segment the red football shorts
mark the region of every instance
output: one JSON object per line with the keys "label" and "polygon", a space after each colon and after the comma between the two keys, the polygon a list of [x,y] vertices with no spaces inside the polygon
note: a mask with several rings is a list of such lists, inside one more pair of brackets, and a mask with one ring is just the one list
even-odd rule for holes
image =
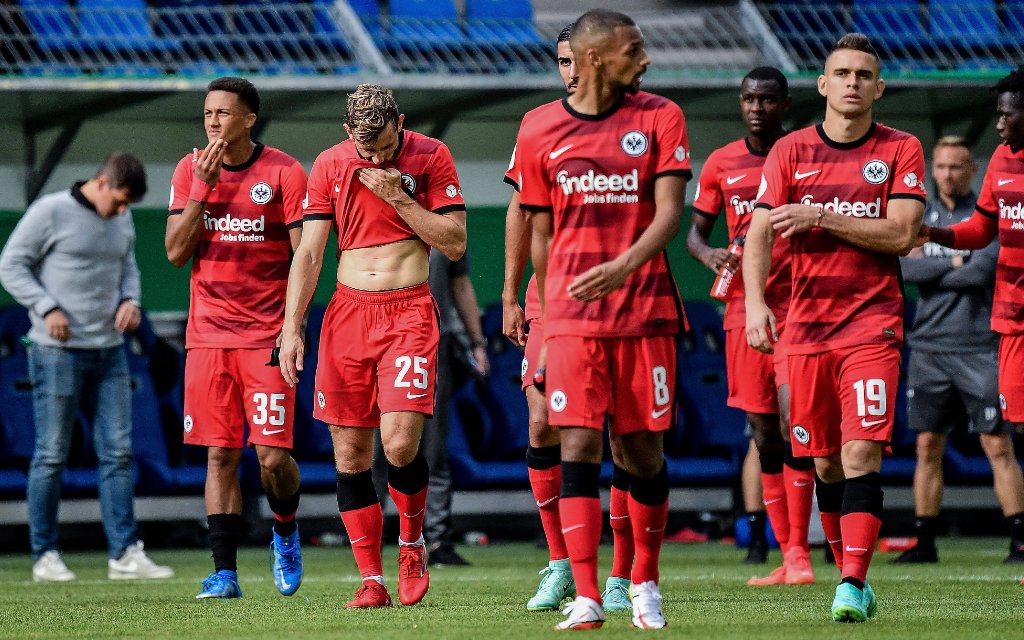
{"label": "red football shorts", "polygon": [[641,431],[665,431],[671,427],[675,417],[676,345],[675,336],[604,338],[573,336],[547,337],[547,353],[546,358],[549,425],[563,427],[585,427],[600,430],[604,429],[606,414],[610,416],[611,433],[618,435]]}
{"label": "red football shorts", "polygon": [[361,291],[339,284],[326,311],[323,323],[315,382],[316,395],[313,416],[331,425],[363,427],[379,427],[381,414],[400,411],[418,412],[432,417],[434,406],[436,362],[439,334],[437,309],[426,282],[412,287],[388,291]]}
{"label": "red football shorts", "polygon": [[249,426],[249,445],[257,444],[292,449],[295,391],[285,383],[278,367],[267,366],[271,349],[236,349],[192,348],[187,351],[185,368],[184,419],[184,444],[231,448],[243,448],[245,424]]}
{"label": "red football shorts", "polygon": [[534,375],[537,370],[537,366],[544,340],[543,320],[538,317],[529,321],[529,332],[522,362],[522,388],[524,391],[530,386],[534,386]]}
{"label": "red football shorts", "polygon": [[825,456],[838,453],[846,442],[857,440],[879,441],[887,446],[891,439],[900,362],[900,351],[893,345],[859,345],[817,354],[789,354],[788,359],[791,400],[791,440],[794,456]]}
{"label": "red football shorts", "polygon": [[1024,334],[1005,334],[1001,335],[999,351],[999,370],[998,381],[1001,407],[1004,420],[1015,423],[1024,423]]}
{"label": "red football shorts", "polygon": [[726,358],[729,395],[727,405],[750,413],[771,414],[779,414],[778,388],[788,383],[786,358],[783,343],[775,343],[775,353],[768,355],[748,346],[745,329],[738,328],[726,330]]}

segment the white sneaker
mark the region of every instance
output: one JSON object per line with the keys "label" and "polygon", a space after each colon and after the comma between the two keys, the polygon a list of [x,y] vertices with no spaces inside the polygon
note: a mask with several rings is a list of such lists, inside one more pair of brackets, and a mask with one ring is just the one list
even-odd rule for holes
{"label": "white sneaker", "polygon": [[46,552],[34,563],[32,570],[33,580],[37,582],[65,582],[75,580],[76,576],[65,564],[61,556],[59,551],[51,550]]}
{"label": "white sneaker", "polygon": [[155,564],[144,552],[144,545],[141,540],[126,548],[120,559],[108,559],[108,578],[113,580],[124,579],[164,579],[174,577],[174,572],[172,568]]}
{"label": "white sneaker", "polygon": [[575,630],[596,629],[601,627],[605,620],[602,605],[593,599],[582,596],[578,596],[561,611],[568,617],[554,627],[555,631],[566,630]]}
{"label": "white sneaker", "polygon": [[658,586],[653,580],[640,584],[632,583],[630,589],[630,594],[633,606],[632,623],[634,627],[644,629],[657,629],[664,628],[667,624],[662,609],[662,596]]}

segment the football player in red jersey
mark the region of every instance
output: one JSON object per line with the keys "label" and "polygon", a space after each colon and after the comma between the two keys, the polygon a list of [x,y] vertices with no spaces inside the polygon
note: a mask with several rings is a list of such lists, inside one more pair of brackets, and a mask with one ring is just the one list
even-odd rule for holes
{"label": "football player in red jersey", "polygon": [[[729,405],[745,410],[759,458],[764,507],[784,554],[784,564],[764,578],[750,578],[749,585],[798,584],[813,583],[814,576],[809,557],[808,527],[813,495],[813,458],[793,456],[788,443],[789,388],[784,351],[776,345],[775,354],[768,355],[751,348],[746,341],[742,281],[739,277],[726,307],[725,320]],[[790,103],[787,80],[778,69],[760,66],[746,75],[741,84],[740,99],[741,114],[749,135],[712,152],[701,172],[687,244],[690,254],[716,273],[727,262],[740,267],[727,249],[710,247],[709,238],[721,210],[725,211],[730,240],[742,242],[747,232],[766,156],[775,142],[787,133],[781,121]],[[787,240],[775,239],[766,296],[781,329],[784,322],[791,291],[789,246]],[[756,518],[751,518],[751,552],[754,553],[754,529]],[[758,508],[762,533],[764,511]]]}
{"label": "football player in red jersey", "polygon": [[638,89],[649,62],[642,34],[628,15],[595,9],[577,19],[569,38],[579,76],[575,94],[533,110],[524,117],[516,144],[521,176],[520,206],[533,213],[533,261],[536,269],[544,324],[549,422],[560,429],[562,484],[559,506],[561,525],[578,593],[559,629],[599,628],[605,621],[597,579],[597,551],[602,523],[598,486],[606,418],[631,476],[628,504],[636,554],[631,572],[632,620],[640,628],[665,627],[658,584],[658,561],[667,515],[669,482],[662,447],[663,433],[674,422],[675,338],[684,322],[678,294],[668,270],[664,249],[679,229],[685,183],[691,175],[684,117],[676,104]]}
{"label": "football player in red jersey", "polygon": [[295,517],[299,500],[300,471],[290,453],[293,443],[294,393],[266,363],[276,341],[284,312],[284,296],[291,252],[299,244],[306,179],[302,166],[288,154],[250,139],[260,108],[260,94],[248,80],[228,77],[210,82],[203,110],[208,143],[202,153],[195,149],[179,161],[173,176],[165,243],[168,259],[179,268],[192,259],[189,315],[186,336],[184,442],[209,448],[205,498],[215,570],[207,577],[197,598],[240,598],[236,561],[238,543],[243,535],[242,502],[238,476],[245,424],[249,424],[248,444],[255,448],[261,466],[261,480],[275,519],[272,544],[274,581],[283,595],[292,595],[301,583],[302,567]]}
{"label": "football player in red jersey", "polygon": [[422,533],[429,469],[419,447],[425,417],[432,415],[439,330],[436,307],[427,283],[430,246],[456,261],[466,248],[465,206],[451,154],[442,142],[405,129],[391,90],[365,83],[348,96],[345,129],[350,138],[321,153],[311,171],[305,206],[303,238],[290,268],[280,361],[282,375],[289,385],[296,385],[303,361],[302,317],[314,292],[331,226],[338,230],[339,256],[336,291],[324,318],[316,375],[314,416],[329,424],[335,451],[338,505],[363,581],[348,608],[371,608],[392,605],[384,583],[381,555],[382,510],[372,479],[373,429],[379,427],[388,464],[389,489],[400,516],[398,595],[403,605],[417,604],[429,587],[426,552]]}
{"label": "football player in red jersey", "polygon": [[817,86],[827,103],[824,123],[789,134],[776,143],[766,161],[743,259],[748,342],[754,347],[769,354],[778,338],[777,321],[764,296],[772,258],[773,233],[791,242],[793,292],[785,326],[791,396],[791,438],[794,454],[815,456],[818,502],[825,533],[843,573],[832,606],[833,620],[859,622],[875,614],[876,602],[866,576],[881,524],[882,502],[880,464],[891,437],[903,331],[903,299],[898,256],[909,252],[917,236],[924,209],[924,160],[920,142],[914,136],[873,122],[873,104],[885,91],[877,53],[864,34],[847,34],[834,45]]}
{"label": "football player in red jersey", "polygon": [[[535,384],[534,379],[544,338],[543,324],[535,276],[529,280],[525,310],[519,305],[518,297],[529,254],[532,229],[530,214],[519,206],[519,170],[514,153],[503,181],[514,187],[506,216],[506,258],[504,286],[502,296],[504,334],[517,345],[525,348],[522,372],[522,386],[527,399],[529,415],[529,441],[527,459],[531,487],[540,513],[542,525],[549,552],[549,561],[535,595],[527,603],[528,611],[544,611],[557,609],[564,598],[575,598],[575,587],[559,518],[558,496],[561,488],[561,454],[558,429],[549,425],[545,397]],[[612,442],[613,468],[609,519],[613,533],[613,562],[602,596],[604,611],[627,610],[632,608],[628,593],[630,572],[633,560],[633,538],[628,512],[629,475],[622,465],[616,439]],[[573,24],[568,24],[559,34],[556,41],[556,60],[559,73],[568,94],[575,92],[577,77],[569,72],[575,70],[569,38]]]}
{"label": "football player in red jersey", "polygon": [[1012,423],[1019,430],[1024,429],[1024,310],[1024,248],[1024,162],[1024,66],[1001,79],[992,89],[997,93],[997,131],[1002,141],[993,154],[987,169],[973,216],[969,220],[946,228],[922,226],[920,243],[929,240],[941,245],[959,249],[976,249],[984,247],[997,236],[1000,244],[992,318],[992,330],[1000,334],[999,369],[1000,402],[1004,419]]}

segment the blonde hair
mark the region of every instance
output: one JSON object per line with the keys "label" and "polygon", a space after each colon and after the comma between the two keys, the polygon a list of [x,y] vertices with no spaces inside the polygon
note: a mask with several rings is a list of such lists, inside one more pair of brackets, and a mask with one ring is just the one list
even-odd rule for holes
{"label": "blonde hair", "polygon": [[373,142],[381,132],[389,123],[397,125],[399,116],[398,108],[391,90],[383,86],[371,84],[360,84],[354,93],[348,95],[346,105],[346,121],[352,137],[358,142],[364,144]]}
{"label": "blonde hair", "polygon": [[965,137],[958,135],[946,135],[937,140],[934,145],[933,150],[942,147],[959,147],[971,152],[970,145]]}

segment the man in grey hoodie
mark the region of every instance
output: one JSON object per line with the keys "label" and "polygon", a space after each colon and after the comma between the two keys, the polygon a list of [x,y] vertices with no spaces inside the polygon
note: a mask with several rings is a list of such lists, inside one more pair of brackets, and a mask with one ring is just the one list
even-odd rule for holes
{"label": "man in grey hoodie", "polygon": [[174,570],[151,562],[137,536],[133,507],[131,387],[122,334],[136,328],[140,321],[140,278],[134,255],[135,232],[128,206],[146,194],[146,175],[141,160],[129,154],[115,153],[108,157],[92,179],[36,200],[21,218],[0,255],[0,283],[28,311],[31,319],[28,353],[36,436],[34,453],[28,473],[27,498],[34,581],[66,581],[76,579],[59,554],[57,520],[61,481],[80,404],[92,422],[99,475],[99,495],[109,554],[108,577],[112,579],[170,578]]}

